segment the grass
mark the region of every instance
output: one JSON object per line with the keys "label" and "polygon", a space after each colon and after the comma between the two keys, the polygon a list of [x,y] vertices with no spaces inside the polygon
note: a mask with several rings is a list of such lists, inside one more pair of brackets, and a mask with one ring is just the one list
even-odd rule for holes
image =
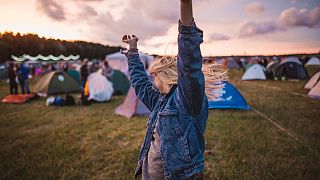
{"label": "grass", "polygon": [[[1,113],[0,120],[0,179],[132,179],[140,147],[145,133],[147,117],[139,116],[129,119],[117,116],[113,112],[115,108],[124,101],[124,96],[113,97],[112,102],[87,106],[65,107],[45,107],[45,99],[39,99],[22,105],[0,104]],[[290,92],[306,94],[303,88],[305,81],[294,82],[288,81],[240,81],[241,73],[233,69],[230,74],[232,84],[238,88],[251,106],[263,113],[297,137],[302,143],[290,137],[253,111],[221,110],[210,110],[206,133],[207,146],[205,156],[206,162],[205,179],[320,179],[320,157],[315,153],[320,153],[320,126],[319,117],[320,101],[310,99],[302,96],[290,94]],[[4,97],[8,92],[8,85],[0,83],[0,97]],[[309,71],[315,72],[316,67],[312,67]]]}

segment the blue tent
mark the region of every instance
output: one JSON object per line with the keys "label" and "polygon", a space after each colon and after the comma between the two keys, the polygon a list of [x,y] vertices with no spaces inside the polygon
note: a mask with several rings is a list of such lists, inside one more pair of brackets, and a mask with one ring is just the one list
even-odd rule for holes
{"label": "blue tent", "polygon": [[249,110],[250,108],[243,97],[240,93],[234,86],[227,82],[224,87],[225,88],[221,89],[222,96],[218,99],[213,101],[209,101],[208,104],[210,109],[236,109]]}

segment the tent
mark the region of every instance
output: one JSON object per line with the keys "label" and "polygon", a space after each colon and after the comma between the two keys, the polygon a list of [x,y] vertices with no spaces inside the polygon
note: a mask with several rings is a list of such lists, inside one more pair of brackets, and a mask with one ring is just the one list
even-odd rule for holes
{"label": "tent", "polygon": [[226,59],[227,63],[227,67],[230,68],[235,68],[239,69],[240,67],[236,60],[237,59],[232,58],[234,57],[230,57]]}
{"label": "tent", "polygon": [[81,84],[80,76],[80,72],[75,70],[68,70],[68,72],[67,72],[69,76],[73,78],[78,84]]}
{"label": "tent", "polygon": [[282,59],[280,64],[276,71],[275,76],[276,77],[280,79],[286,78],[291,79],[304,79],[308,78],[308,75],[306,70],[302,64],[297,57],[288,57]]}
{"label": "tent", "polygon": [[242,80],[266,80],[266,76],[265,73],[266,69],[262,66],[258,64],[256,64],[252,66],[247,70],[246,71],[242,77]]}
{"label": "tent", "polygon": [[285,57],[281,59],[281,65],[283,63],[292,62],[302,65],[302,63],[299,59],[298,57],[292,56],[290,57]]}
{"label": "tent", "polygon": [[316,57],[312,57],[306,64],[307,65],[320,65],[320,59]]}
{"label": "tent", "polygon": [[248,60],[248,64],[258,64],[260,60],[260,58],[258,57],[252,57]]}
{"label": "tent", "polygon": [[318,71],[318,72],[314,74],[306,84],[304,88],[307,89],[312,89],[320,80],[320,71]]}
{"label": "tent", "polygon": [[115,113],[119,115],[124,116],[128,118],[130,118],[135,115],[149,115],[150,113],[150,112],[146,106],[139,100],[135,93],[135,91],[131,86],[130,88],[123,104],[122,104],[115,109]]}
{"label": "tent", "polygon": [[82,65],[77,63],[73,63],[70,65],[70,69],[75,70],[79,72],[80,72],[81,66]]}
{"label": "tent", "polygon": [[92,100],[100,102],[104,102],[110,100],[114,90],[113,89],[112,84],[111,82],[107,80],[107,78],[100,73],[98,72],[94,72],[96,73],[93,73],[88,76],[89,94],[88,100]]}
{"label": "tent", "polygon": [[231,84],[227,82],[224,87],[224,88],[221,89],[221,92],[222,96],[216,100],[210,101],[208,103],[210,109],[236,109],[249,110],[250,108],[246,101],[237,89]]}
{"label": "tent", "polygon": [[273,61],[269,62],[266,69],[267,69],[266,72],[268,78],[272,78],[272,80],[275,76],[277,68],[280,66],[280,61],[276,60],[271,60]]}
{"label": "tent", "polygon": [[66,73],[61,71],[54,71],[46,74],[42,77],[40,78],[36,84],[33,89],[35,93],[36,93],[40,96],[45,96],[57,94],[66,93],[81,92],[80,85],[71,77]]}
{"label": "tent", "polygon": [[320,82],[319,80],[313,88],[312,88],[308,94],[308,96],[314,99],[320,99]]}
{"label": "tent", "polygon": [[[114,69],[115,69],[119,70],[125,74],[128,74],[128,68],[127,57],[123,54],[121,52],[117,52],[106,56],[106,59],[111,67]],[[141,60],[144,64],[146,68],[147,69],[154,60],[153,56],[151,56],[142,52],[139,52],[139,55]]]}
{"label": "tent", "polygon": [[113,70],[111,77],[108,79],[112,82],[114,90],[114,94],[117,95],[125,95],[127,94],[130,87],[130,82],[125,74],[118,70]]}
{"label": "tent", "polygon": [[0,67],[0,80],[6,80],[7,78],[7,70],[6,66],[2,65]]}

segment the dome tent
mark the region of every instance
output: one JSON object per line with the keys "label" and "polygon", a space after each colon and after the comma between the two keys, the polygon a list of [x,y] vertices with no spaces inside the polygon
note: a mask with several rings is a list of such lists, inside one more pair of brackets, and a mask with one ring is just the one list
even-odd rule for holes
{"label": "dome tent", "polygon": [[239,69],[240,68],[239,64],[238,64],[236,59],[232,57],[227,57],[229,58],[223,58],[219,60],[218,59],[218,63],[225,63],[228,68],[235,68]]}
{"label": "dome tent", "polygon": [[227,82],[223,88],[221,89],[222,93],[221,91],[222,96],[219,98],[215,100],[209,101],[208,104],[210,109],[236,109],[249,110],[250,108],[246,101],[237,89],[231,84]]}
{"label": "dome tent", "polygon": [[280,66],[280,61],[278,60],[272,60],[272,61],[268,63],[266,70],[267,71],[266,74],[267,72],[267,77],[273,79],[275,76],[277,68]]}
{"label": "dome tent", "polygon": [[113,84],[114,92],[115,95],[125,95],[127,94],[130,87],[130,82],[125,74],[118,70],[113,70],[111,77],[108,78],[112,83]]}
{"label": "dome tent", "polygon": [[6,80],[7,78],[7,69],[5,65],[0,65],[0,80]]}
{"label": "dome tent", "polygon": [[54,71],[46,74],[42,77],[40,78],[36,84],[33,89],[35,93],[36,93],[40,96],[45,96],[57,94],[68,93],[81,92],[80,85],[71,77],[66,73],[61,71]]}
{"label": "dome tent", "polygon": [[77,80],[75,81],[79,84],[81,84],[80,76],[80,72],[75,70],[68,70],[68,72],[67,72],[70,77],[71,77],[75,80]]}
{"label": "dome tent", "polygon": [[306,84],[304,88],[307,89],[312,89],[320,80],[320,71],[319,71],[313,75]]}
{"label": "dome tent", "polygon": [[320,59],[319,58],[314,56],[315,57],[313,57],[305,64],[308,65],[320,65]]}
{"label": "dome tent", "polygon": [[142,103],[136,95],[134,90],[131,86],[123,103],[124,104],[119,105],[115,110],[115,113],[122,116],[129,118],[133,117],[135,115],[149,115],[150,113],[149,109]]}
{"label": "dome tent", "polygon": [[304,79],[308,78],[308,75],[306,70],[302,64],[297,57],[287,57],[282,59],[280,64],[275,73],[275,77],[276,77],[279,79],[287,78],[288,79]]}
{"label": "dome tent", "polygon": [[308,94],[308,96],[314,99],[320,99],[320,81],[318,81],[316,85],[312,88]]}
{"label": "dome tent", "polygon": [[88,77],[89,95],[88,100],[93,100],[99,102],[103,102],[108,101],[110,100],[114,90],[111,82],[107,80],[107,78],[100,73],[98,72],[97,72],[90,74]]}
{"label": "dome tent", "polygon": [[242,80],[266,80],[266,76],[265,73],[266,69],[262,66],[258,64],[256,64],[252,66],[248,69],[246,71],[242,77]]}

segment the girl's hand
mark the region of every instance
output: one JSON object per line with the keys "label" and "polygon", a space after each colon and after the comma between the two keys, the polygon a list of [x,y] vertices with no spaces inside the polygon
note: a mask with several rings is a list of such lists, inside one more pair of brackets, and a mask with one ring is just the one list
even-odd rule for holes
{"label": "girl's hand", "polygon": [[122,42],[129,44],[129,49],[137,49],[137,43],[139,39],[134,35],[124,35],[122,38]]}

